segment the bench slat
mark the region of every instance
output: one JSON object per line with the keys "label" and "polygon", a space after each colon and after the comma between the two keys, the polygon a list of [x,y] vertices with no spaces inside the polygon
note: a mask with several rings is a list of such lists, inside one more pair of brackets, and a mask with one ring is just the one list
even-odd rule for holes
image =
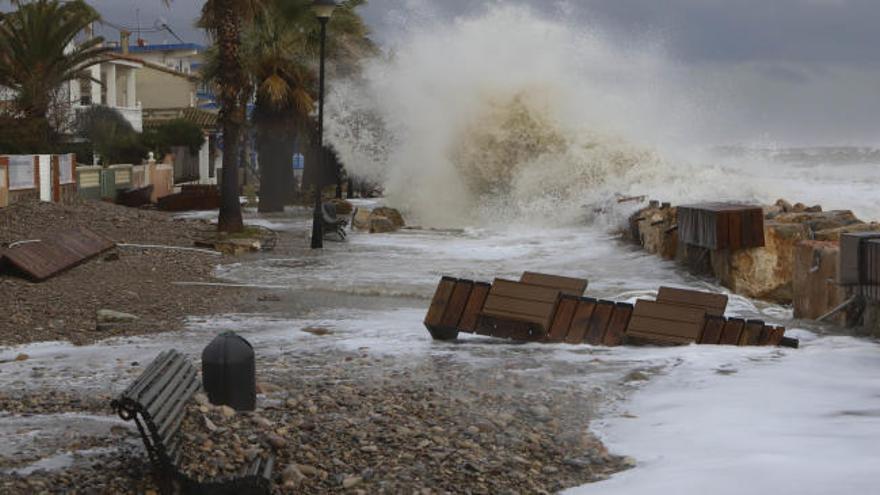
{"label": "bench slat", "polygon": [[274,467],[275,457],[274,455],[270,454],[266,460],[263,467],[262,477],[267,480],[272,480],[272,472]]}
{"label": "bench slat", "polygon": [[740,337],[739,344],[741,346],[755,346],[759,345],[761,333],[765,325],[763,321],[759,320],[748,320]]}
{"label": "bench slat", "polygon": [[624,303],[616,303],[611,320],[607,329],[602,343],[607,346],[618,346],[623,344],[625,331],[631,318],[634,308],[632,304]]}
{"label": "bench slat", "polygon": [[770,336],[769,334],[767,345],[774,346],[779,346],[783,339],[785,332],[785,327],[772,327],[770,330]]}
{"label": "bench slat", "polygon": [[588,281],[584,279],[532,272],[526,271],[521,277],[520,282],[528,284],[557,289],[566,294],[581,297],[587,289]]}
{"label": "bench slat", "polygon": [[167,422],[165,427],[159,431],[163,444],[167,444],[170,439],[176,434],[184,418],[183,410],[189,398],[198,390],[199,386],[198,381],[193,381],[185,393],[186,400],[181,400],[175,407],[170,416],[174,420]]}
{"label": "bench slat", "polygon": [[634,314],[629,324],[628,331],[637,331],[678,338],[688,339],[692,341],[696,341],[702,328],[702,325],[692,322],[665,320],[638,316]]}
{"label": "bench slat", "polygon": [[708,314],[718,316],[723,316],[728,303],[728,296],[724,294],[706,292],[684,289],[668,287],[661,287],[658,293],[657,302],[695,306],[705,308]]}
{"label": "bench slat", "polygon": [[583,343],[587,331],[594,311],[598,301],[592,298],[582,298],[579,303],[572,321],[568,334],[565,339],[566,343],[575,345]]}
{"label": "bench slat", "polygon": [[635,340],[635,342],[643,341],[651,343],[667,345],[688,344],[692,343],[694,340],[689,337],[678,336],[664,333],[658,333],[651,331],[646,331],[630,328],[626,331],[626,336],[629,341]]}
{"label": "bench slat", "polygon": [[555,304],[536,301],[529,301],[496,296],[494,297],[490,294],[483,309],[482,313],[500,318],[506,318],[519,319],[540,324],[546,329],[548,321],[552,315]]}
{"label": "bench slat", "polygon": [[580,300],[569,297],[563,297],[560,301],[547,337],[547,342],[563,342],[567,335]]}
{"label": "bench slat", "polygon": [[635,307],[634,317],[653,318],[664,320],[685,322],[702,324],[706,313],[704,309],[695,307],[677,305],[645,300],[638,300]]}
{"label": "bench slat", "polygon": [[471,292],[474,285],[473,281],[465,280],[458,280],[456,283],[445,310],[440,323],[441,328],[455,331],[458,329],[459,323],[462,317]]}
{"label": "bench slat", "polygon": [[725,324],[719,344],[724,345],[738,345],[740,337],[745,325],[745,320],[733,318],[728,320]]}
{"label": "bench slat", "polygon": [[555,303],[560,294],[559,289],[538,286],[502,279],[495,279],[490,292],[490,298],[493,296],[498,296],[551,303]]}
{"label": "bench slat", "polygon": [[483,312],[513,313],[534,316],[542,318],[546,318],[555,306],[555,302],[533,301],[494,295],[490,294],[485,303],[483,308]]}
{"label": "bench slat", "polygon": [[424,322],[425,326],[429,328],[439,326],[449,300],[452,294],[457,279],[449,277],[443,277],[438,285],[427,313]]}
{"label": "bench slat", "polygon": [[[163,384],[156,384],[163,387],[157,397],[148,404],[145,404],[148,412],[156,423],[160,420],[164,406],[169,402],[169,398],[189,379],[189,375],[195,375],[195,370],[188,362],[183,360],[172,376]],[[169,369],[169,375],[172,370]]]}
{"label": "bench slat", "polygon": [[185,359],[178,355],[168,363],[147,388],[145,388],[137,399],[144,408],[149,410],[155,400],[165,389],[168,385],[188,364]]}
{"label": "bench slat", "polygon": [[173,356],[173,351],[163,351],[152,361],[142,373],[122,394],[122,396],[136,401],[141,392],[152,382],[156,375]]}
{"label": "bench slat", "polygon": [[154,422],[159,431],[163,432],[167,426],[174,418],[174,413],[179,403],[185,403],[192,395],[192,393],[186,394],[194,385],[197,389],[199,384],[196,376],[196,372],[194,368],[190,367],[186,370],[186,375],[173,387],[167,387],[166,390],[173,390],[163,401],[162,405],[154,418]]}
{"label": "bench slat", "polygon": [[595,346],[603,344],[605,333],[614,311],[614,303],[609,301],[598,301],[591,317],[585,339],[584,339],[587,344]]}
{"label": "bench slat", "polygon": [[707,315],[702,335],[699,343],[703,344],[714,345],[719,344],[723,331],[726,322],[724,318],[720,316],[711,315]]}
{"label": "bench slat", "polygon": [[484,306],[485,302],[490,290],[490,284],[478,282],[474,284],[459,325],[459,330],[468,333],[474,333],[476,329],[478,317],[480,312]]}

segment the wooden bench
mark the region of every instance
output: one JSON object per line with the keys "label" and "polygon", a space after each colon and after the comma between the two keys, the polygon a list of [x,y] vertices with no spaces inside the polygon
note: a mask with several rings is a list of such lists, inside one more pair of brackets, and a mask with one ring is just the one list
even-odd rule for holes
{"label": "wooden bench", "polygon": [[557,289],[563,294],[581,297],[586,291],[588,284],[588,280],[584,279],[530,272],[527,271],[521,276],[520,281],[522,283]]}
{"label": "wooden bench", "polygon": [[347,218],[340,218],[337,214],[337,206],[333,203],[328,202],[322,204],[322,210],[321,208],[323,227],[323,233],[325,240],[336,241],[340,242],[345,240],[347,235],[344,228],[349,224]]}
{"label": "wooden bench", "polygon": [[490,289],[478,318],[477,333],[518,340],[536,340],[542,338],[548,332],[562,292],[557,288],[553,288],[496,278]]}
{"label": "wooden bench", "polygon": [[692,307],[705,309],[707,314],[715,316],[723,316],[725,312],[728,301],[728,296],[724,294],[697,291],[693,290],[668,287],[660,287],[656,301],[661,303]]}
{"label": "wooden bench", "polygon": [[243,494],[269,494],[274,461],[273,455],[265,459],[259,456],[236,477],[207,481],[192,479],[180,470],[182,435],[179,430],[185,414],[186,405],[200,388],[196,370],[183,355],[173,349],[159,354],[144,371],[111,405],[115,412],[125,421],[134,421],[142,437],[160,489],[163,494],[180,493]]}

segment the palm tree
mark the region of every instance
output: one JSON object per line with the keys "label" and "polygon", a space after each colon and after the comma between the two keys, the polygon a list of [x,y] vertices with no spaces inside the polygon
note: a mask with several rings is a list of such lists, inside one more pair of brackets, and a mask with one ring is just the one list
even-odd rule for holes
{"label": "palm tree", "polygon": [[265,0],[208,0],[203,7],[201,23],[213,38],[218,48],[216,83],[218,90],[217,98],[221,108],[220,117],[224,141],[221,204],[217,230],[230,233],[240,232],[244,229],[239,200],[239,157],[242,129],[246,119],[246,103],[250,97],[251,86],[240,57],[242,24],[248,22],[265,4]]}
{"label": "palm tree", "polygon": [[[223,149],[221,204],[218,221],[218,231],[230,233],[241,232],[244,228],[239,199],[239,183],[238,179],[240,146],[242,129],[246,119],[246,105],[252,90],[240,58],[241,32],[259,10],[265,6],[268,0],[206,0],[199,23],[211,36],[217,46],[216,73],[214,79],[217,89],[217,98],[221,108],[219,118],[223,133],[224,151]],[[162,0],[167,6],[173,0]]]}
{"label": "palm tree", "polygon": [[50,106],[65,82],[84,77],[85,69],[95,64],[111,48],[103,47],[103,38],[95,37],[74,45],[75,37],[100,18],[97,12],[82,0],[63,2],[59,0],[37,0],[30,2],[11,0],[16,10],[10,13],[0,15],[0,86],[4,86],[14,91],[16,109],[19,115],[38,129],[39,136],[37,142],[44,147],[49,145],[51,128],[49,121]]}
{"label": "palm tree", "polygon": [[[311,9],[312,0],[273,0],[257,18],[245,35],[244,51],[248,69],[256,88],[256,105],[254,123],[257,129],[257,145],[261,172],[260,211],[281,211],[294,192],[291,163],[296,141],[312,144],[316,141],[315,128],[312,116],[317,92],[316,64],[320,43],[320,25]],[[368,37],[368,28],[355,10],[366,0],[347,0],[340,5],[330,22],[333,35],[329,38],[328,55],[333,75],[350,75],[356,72],[359,61],[375,52],[375,47]],[[320,184],[325,173],[310,166],[313,182]],[[306,153],[312,157],[307,163],[316,164],[319,150],[307,149]],[[337,167],[332,175],[339,181],[342,175]]]}
{"label": "palm tree", "polygon": [[[297,136],[310,129],[314,100],[311,89],[316,81],[306,51],[308,38],[295,20],[282,15],[281,2],[273,2],[256,20],[246,35],[243,48],[248,62],[247,69],[254,81],[256,89],[256,106],[253,118],[257,131],[257,150],[259,158],[261,179],[259,208],[261,212],[281,211],[293,194],[293,172],[291,163]],[[301,21],[314,17],[300,17]]]}

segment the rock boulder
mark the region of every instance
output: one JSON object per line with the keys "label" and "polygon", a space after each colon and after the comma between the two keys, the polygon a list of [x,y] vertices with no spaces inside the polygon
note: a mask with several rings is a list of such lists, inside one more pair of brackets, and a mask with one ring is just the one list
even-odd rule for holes
{"label": "rock boulder", "polygon": [[352,227],[358,230],[370,230],[370,221],[371,211],[364,209],[358,209],[355,213],[352,220]]}
{"label": "rock boulder", "polygon": [[676,231],[669,229],[676,223],[677,215],[677,209],[668,207],[651,207],[640,212],[637,222],[637,227],[639,236],[638,240],[645,250],[653,254],[657,254],[666,259],[670,260],[675,258],[678,244],[678,236]]}
{"label": "rock boulder", "polygon": [[370,215],[369,232],[372,234],[383,233],[387,233],[396,231],[397,229],[394,224],[389,218],[382,216],[374,215]]}
{"label": "rock boulder", "polygon": [[794,270],[795,246],[801,241],[811,239],[811,230],[805,223],[783,223],[775,221],[767,221],[764,226],[765,234],[765,247],[740,250],[734,252],[724,251],[712,252],[712,265],[714,273],[721,283],[736,293],[750,297],[788,304],[792,301],[792,285]]}
{"label": "rock boulder", "polygon": [[838,228],[862,223],[850,210],[842,210],[823,212],[812,212],[804,210],[777,215],[773,220],[779,223],[790,223],[805,224],[813,231],[819,231]]}
{"label": "rock boulder", "polygon": [[401,228],[406,225],[403,217],[399,211],[395,209],[386,207],[380,207],[375,209],[371,212],[371,216],[384,217],[388,219],[393,225],[396,230]]}
{"label": "rock boulder", "polygon": [[863,232],[869,232],[880,231],[880,223],[856,223],[849,225],[835,228],[816,231],[814,234],[815,240],[822,241],[828,241],[839,242],[842,233]]}

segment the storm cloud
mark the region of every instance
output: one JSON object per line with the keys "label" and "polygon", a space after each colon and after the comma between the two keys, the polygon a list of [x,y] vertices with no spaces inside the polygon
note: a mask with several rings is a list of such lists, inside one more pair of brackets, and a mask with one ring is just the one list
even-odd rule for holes
{"label": "storm cloud", "polygon": [[[723,118],[730,120],[712,137],[720,142],[758,140],[821,144],[835,143],[876,144],[880,135],[880,47],[880,2],[873,0],[539,0],[479,1],[467,0],[371,0],[362,11],[379,43],[389,45],[411,22],[450,22],[457,17],[475,15],[498,4],[526,4],[540,15],[583,24],[584,28],[596,31],[616,43],[627,46],[658,45],[671,64],[699,79],[724,107]],[[186,41],[205,42],[204,34],[193,26],[203,2],[196,0],[174,0],[169,8],[157,0],[90,0],[111,23],[131,27],[151,28],[161,18]],[[168,33],[145,33],[144,37],[154,42],[175,41]],[[119,36],[113,28],[103,27],[104,36],[113,39]]]}

